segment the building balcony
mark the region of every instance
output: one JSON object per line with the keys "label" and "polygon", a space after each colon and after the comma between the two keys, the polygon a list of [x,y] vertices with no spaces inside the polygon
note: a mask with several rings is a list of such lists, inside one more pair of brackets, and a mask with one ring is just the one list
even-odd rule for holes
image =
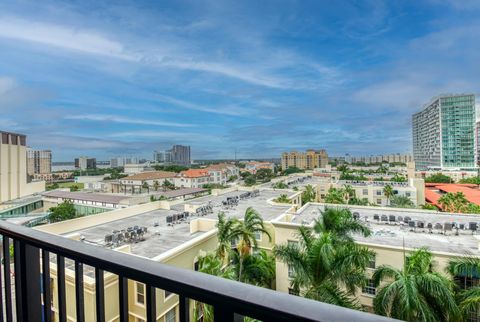
{"label": "building balcony", "polygon": [[[156,290],[161,289],[178,295],[178,314],[176,321],[193,321],[192,310],[194,301],[213,305],[214,321],[243,321],[243,315],[263,321],[393,321],[392,319],[322,303],[209,275],[164,264],[127,254],[98,247],[6,222],[0,222],[0,232],[3,242],[2,246],[4,263],[13,263],[9,265],[2,265],[0,301],[0,321],[56,321],[53,312],[60,322],[67,321],[67,312],[74,312],[74,316],[68,316],[68,320],[104,322],[106,310],[112,309],[104,304],[114,302],[118,308],[118,316],[112,320],[123,322],[135,320],[129,309],[128,280],[145,284],[145,319],[150,322],[158,320],[157,310],[159,306],[156,297]],[[84,295],[84,265],[94,269],[95,290],[93,305],[86,306]],[[65,266],[66,259],[74,263],[74,280],[75,296],[67,296]],[[118,275],[118,290],[114,299],[108,297],[105,288],[104,277],[106,273]],[[55,258],[56,294],[52,294],[50,259]],[[13,258],[9,257],[13,245]],[[53,298],[59,299],[52,303]]]}

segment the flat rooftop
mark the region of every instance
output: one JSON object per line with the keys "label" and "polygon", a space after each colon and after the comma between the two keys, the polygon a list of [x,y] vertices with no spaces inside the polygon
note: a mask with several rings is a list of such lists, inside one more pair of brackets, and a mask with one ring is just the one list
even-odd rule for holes
{"label": "flat rooftop", "polygon": [[129,196],[125,196],[109,194],[92,193],[82,192],[73,192],[67,191],[56,190],[52,191],[46,192],[42,194],[44,197],[59,198],[75,200],[79,200],[104,203],[117,204],[124,200],[129,199]]}
{"label": "flat rooftop", "polygon": [[[428,247],[432,251],[444,252],[461,255],[468,254],[480,255],[479,246],[479,241],[476,237],[480,237],[480,215],[472,215],[419,211],[415,209],[401,209],[395,208],[389,209],[372,207],[366,208],[352,206],[348,206],[352,213],[358,213],[362,222],[366,223],[373,233],[372,236],[366,238],[359,235],[354,236],[355,240],[362,242],[384,246],[390,246],[412,248]],[[325,205],[321,204],[311,204],[296,214],[291,222],[309,224],[320,215],[321,211],[325,210]],[[433,229],[423,228],[418,228],[412,229],[409,225],[399,221],[399,217],[405,218],[406,216],[411,218],[416,223],[422,221],[426,228],[428,223],[432,223]],[[466,229],[458,229],[458,236],[455,229],[445,232],[443,228],[446,223],[452,223],[463,224]],[[477,223],[479,231],[472,233],[468,228],[471,222]],[[385,221],[381,220],[382,215],[395,217],[395,222]],[[442,225],[442,229],[435,229],[436,224]],[[380,220],[374,220],[374,215],[379,215]],[[341,207],[346,205],[338,205]]]}
{"label": "flat rooftop", "polygon": [[[288,210],[292,206],[287,204],[279,206],[274,206],[267,203],[268,199],[277,197],[286,191],[261,190],[259,196],[239,201],[239,205],[226,207],[222,205],[222,201],[229,197],[237,196],[245,192],[243,191],[232,192],[218,196],[207,196],[189,200],[173,206],[171,210],[157,210],[144,213],[123,219],[109,222],[104,224],[81,230],[75,232],[84,237],[85,242],[99,246],[108,247],[105,242],[105,236],[112,233],[113,230],[120,230],[135,226],[143,227],[147,227],[147,232],[143,241],[128,243],[124,243],[121,245],[130,245],[132,254],[150,258],[155,257],[192,239],[204,233],[205,232],[197,232],[191,235],[189,222],[194,219],[201,218],[217,219],[218,213],[222,211],[229,217],[243,218],[246,209],[251,206],[261,214],[265,221],[269,221],[279,216]],[[186,204],[201,206],[211,204],[214,213],[199,217],[195,215],[191,216],[183,222],[169,227],[166,222],[167,216],[184,212]]]}

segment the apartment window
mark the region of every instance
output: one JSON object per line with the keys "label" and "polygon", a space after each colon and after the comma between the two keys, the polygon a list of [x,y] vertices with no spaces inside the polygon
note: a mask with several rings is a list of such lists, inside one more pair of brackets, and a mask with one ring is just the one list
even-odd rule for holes
{"label": "apartment window", "polygon": [[2,144],[9,144],[8,134],[6,133],[2,133]]}
{"label": "apartment window", "polygon": [[174,308],[172,309],[165,314],[165,322],[175,322],[176,320],[176,309]]}
{"label": "apartment window", "polygon": [[294,272],[293,266],[289,265],[288,266],[288,278],[294,278],[295,273]]}
{"label": "apartment window", "polygon": [[299,296],[299,292],[292,288],[288,288],[288,293],[291,295]]}
{"label": "apartment window", "polygon": [[363,294],[374,295],[376,294],[376,289],[374,281],[371,279],[369,279],[366,285],[362,288],[362,292]]}
{"label": "apartment window", "polygon": [[367,267],[371,269],[375,269],[376,267],[376,255],[374,255],[372,259],[369,262]]}
{"label": "apartment window", "polygon": [[381,190],[377,190],[376,193],[377,197],[378,196],[382,195],[382,191]]}
{"label": "apartment window", "polygon": [[410,192],[406,192],[405,194],[408,198],[409,196],[410,198],[411,194]]}
{"label": "apartment window", "polygon": [[257,241],[261,241],[262,239],[262,232],[255,232],[255,238]]}
{"label": "apartment window", "polygon": [[362,191],[363,195],[368,195],[368,189],[363,189]]}
{"label": "apartment window", "polygon": [[136,303],[142,305],[146,304],[145,303],[145,285],[141,283],[136,282]]}
{"label": "apartment window", "polygon": [[380,205],[382,201],[381,199],[377,199],[376,202],[376,203]]}

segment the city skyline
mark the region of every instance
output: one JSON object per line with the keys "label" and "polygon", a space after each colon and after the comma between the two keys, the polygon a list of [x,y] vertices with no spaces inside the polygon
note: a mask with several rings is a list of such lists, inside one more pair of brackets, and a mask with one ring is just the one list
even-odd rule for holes
{"label": "city skyline", "polygon": [[341,2],[334,8],[325,3],[266,2],[260,5],[253,2],[232,3],[202,2],[164,3],[158,6],[137,2],[125,2],[121,5],[98,6],[93,2],[69,3],[42,2],[0,3],[0,71],[0,129],[28,134],[28,144],[36,149],[51,149],[55,161],[68,161],[79,155],[89,155],[101,160],[124,154],[146,157],[160,147],[183,144],[192,146],[192,159],[233,159],[236,149],[238,158],[253,157],[257,158],[278,157],[282,151],[324,148],[332,155],[355,155],[412,152],[410,117],[433,97],[445,93],[480,93],[475,85],[478,72],[478,43],[475,38],[480,26],[476,18],[480,7],[475,1],[431,1],[418,4],[414,2]]}

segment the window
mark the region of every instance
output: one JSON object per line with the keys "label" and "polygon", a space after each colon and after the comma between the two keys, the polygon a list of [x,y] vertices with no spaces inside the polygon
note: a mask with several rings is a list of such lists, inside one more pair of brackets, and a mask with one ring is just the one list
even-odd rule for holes
{"label": "window", "polygon": [[262,232],[255,232],[255,238],[257,241],[261,241],[262,239]]}
{"label": "window", "polygon": [[405,194],[408,198],[409,196],[410,198],[411,194],[410,192],[406,192]]}
{"label": "window", "polygon": [[367,267],[371,269],[375,269],[376,267],[376,255],[374,255],[372,259],[369,262]]}
{"label": "window", "polygon": [[373,280],[369,279],[366,285],[362,288],[362,292],[363,294],[374,295],[376,294],[376,289],[375,284]]}
{"label": "window", "polygon": [[175,322],[176,320],[176,308],[173,308],[165,314],[165,322]]}
{"label": "window", "polygon": [[299,292],[292,288],[288,288],[288,293],[291,295],[299,296]]}
{"label": "window", "polygon": [[289,265],[288,266],[288,278],[293,278],[294,276],[294,271],[293,266]]}
{"label": "window", "polygon": [[136,303],[142,305],[146,304],[145,303],[145,285],[141,283],[136,282]]}
{"label": "window", "polygon": [[381,190],[377,190],[376,193],[377,197],[378,196],[382,195],[382,191]]}
{"label": "window", "polygon": [[165,300],[169,297],[175,293],[170,292],[166,290],[164,290],[164,298]]}
{"label": "window", "polygon": [[362,191],[363,195],[368,195],[368,189],[363,189]]}
{"label": "window", "polygon": [[376,202],[376,203],[380,205],[382,203],[381,199],[377,199]]}

